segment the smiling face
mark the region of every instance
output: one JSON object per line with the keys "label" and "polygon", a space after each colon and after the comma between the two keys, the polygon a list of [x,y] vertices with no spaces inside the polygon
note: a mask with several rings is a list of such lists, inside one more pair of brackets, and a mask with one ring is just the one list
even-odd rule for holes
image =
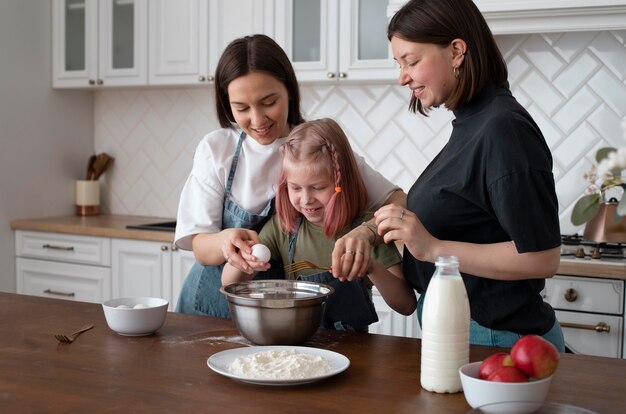
{"label": "smiling face", "polygon": [[308,221],[319,225],[323,225],[326,206],[335,192],[335,185],[329,172],[320,172],[318,168],[313,168],[305,162],[300,161],[297,163],[290,163],[286,165],[287,171],[287,188],[290,202],[297,211],[303,214]]}
{"label": "smiling face", "polygon": [[462,61],[463,57],[455,48],[454,42],[446,47],[430,43],[419,43],[405,40],[395,36],[391,40],[391,46],[394,58],[400,66],[400,73],[398,81],[402,86],[407,86],[412,90],[413,94],[421,103],[424,108],[437,107],[446,103],[455,87],[457,81],[454,75],[453,67],[458,67]]}
{"label": "smiling face", "polygon": [[287,89],[279,80],[268,74],[261,72],[250,72],[231,81],[228,86],[228,92],[229,100],[234,119],[246,134],[262,145],[267,145],[282,137],[286,137],[289,132],[288,118],[289,106],[289,97]]}

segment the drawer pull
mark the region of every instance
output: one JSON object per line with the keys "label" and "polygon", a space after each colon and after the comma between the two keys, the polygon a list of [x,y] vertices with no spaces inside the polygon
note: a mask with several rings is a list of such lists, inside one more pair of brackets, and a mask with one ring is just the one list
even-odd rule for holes
{"label": "drawer pull", "polygon": [[577,300],[578,296],[578,295],[575,289],[570,288],[568,289],[567,289],[564,295],[565,300],[569,302],[574,302]]}
{"label": "drawer pull", "polygon": [[49,289],[44,290],[44,293],[47,294],[62,296],[69,297],[74,297],[75,295],[75,293],[71,292],[70,293],[64,292],[53,291]]}
{"label": "drawer pull", "polygon": [[74,247],[72,246],[67,247],[63,246],[52,245],[48,244],[44,244],[42,247],[45,249],[61,250],[66,251],[74,251]]}
{"label": "drawer pull", "polygon": [[593,330],[600,333],[605,332],[610,333],[610,325],[604,322],[599,322],[595,325],[580,324],[574,323],[561,322],[560,325],[564,328],[570,328],[588,330]]}

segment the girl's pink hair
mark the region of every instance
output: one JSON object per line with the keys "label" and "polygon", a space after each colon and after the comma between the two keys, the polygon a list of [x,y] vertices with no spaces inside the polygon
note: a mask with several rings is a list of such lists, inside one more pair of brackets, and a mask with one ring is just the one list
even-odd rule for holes
{"label": "girl's pink hair", "polygon": [[330,176],[334,179],[335,187],[339,187],[340,191],[334,193],[325,208],[324,227],[325,235],[330,238],[336,236],[339,231],[351,224],[354,219],[365,210],[368,198],[367,191],[348,140],[340,126],[333,120],[326,118],[303,123],[294,128],[280,149],[281,155],[281,167],[276,190],[276,209],[282,228],[290,233],[296,230],[296,219],[302,215],[292,205],[289,199],[287,181],[289,170],[294,166],[300,168],[305,167],[310,174]]}

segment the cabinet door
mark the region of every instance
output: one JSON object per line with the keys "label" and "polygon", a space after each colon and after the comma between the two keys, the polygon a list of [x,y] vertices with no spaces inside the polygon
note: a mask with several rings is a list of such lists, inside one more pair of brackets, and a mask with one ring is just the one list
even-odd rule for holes
{"label": "cabinet door", "polygon": [[347,0],[340,2],[339,70],[338,75],[340,79],[359,80],[395,80],[398,75],[398,67],[393,59],[389,42],[387,38],[387,29],[388,23],[387,12],[388,0]]}
{"label": "cabinet door", "polygon": [[99,74],[96,84],[107,86],[134,85],[147,85],[147,29],[148,11],[147,0],[99,0],[99,44],[98,51]]}
{"label": "cabinet door", "polygon": [[174,246],[172,249],[172,300],[170,303],[170,310],[174,311],[176,307],[177,301],[184,281],[195,262],[195,258],[192,251],[180,250]]}
{"label": "cabinet door", "polygon": [[150,53],[149,84],[201,84],[213,79],[209,75],[208,61],[209,57],[209,37],[208,32],[209,0],[151,0],[149,12]]}
{"label": "cabinet door", "polygon": [[339,5],[337,0],[276,0],[276,40],[284,49],[294,66],[299,81],[316,81],[338,78],[339,17]]}
{"label": "cabinet door", "polygon": [[216,67],[223,50],[232,40],[246,35],[257,34],[265,34],[272,37],[274,33],[274,0],[210,0],[209,19],[209,77],[214,76]]}
{"label": "cabinet door", "polygon": [[141,296],[159,297],[171,301],[171,253],[168,243],[119,239],[112,239],[112,263],[111,267],[112,277],[112,294],[114,298],[120,297]]}
{"label": "cabinet door", "polygon": [[52,46],[53,60],[53,87],[57,88],[64,87],[89,87],[95,84],[97,76],[98,5],[97,0],[53,0],[52,7],[52,18],[53,42]]}
{"label": "cabinet door", "polygon": [[92,266],[24,258],[17,257],[16,262],[17,293],[22,294],[62,299],[100,303],[111,298],[111,269],[107,267]]}

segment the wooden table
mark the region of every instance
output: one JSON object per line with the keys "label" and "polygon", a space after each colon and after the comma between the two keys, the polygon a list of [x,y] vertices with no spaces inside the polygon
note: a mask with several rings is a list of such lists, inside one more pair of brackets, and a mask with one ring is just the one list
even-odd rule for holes
{"label": "wooden table", "polygon": [[[279,413],[465,413],[471,410],[462,393],[442,396],[424,391],[419,385],[420,340],[380,335],[356,334],[320,329],[306,345],[336,351],[348,357],[352,364],[344,373],[316,383],[289,387],[258,386],[235,381],[215,373],[207,367],[207,358],[215,352],[250,345],[228,320],[169,313],[165,324],[155,335],[143,337],[123,337],[111,331],[106,324],[101,305],[4,293],[0,293],[0,411],[9,413],[22,412],[187,412]],[[626,360],[563,354],[548,397],[551,402],[580,406],[601,413],[622,412],[626,404]],[[70,332],[86,323],[96,324],[95,328],[83,334],[73,344],[59,344],[52,334]],[[471,346],[471,361],[479,361],[497,349]]]}

